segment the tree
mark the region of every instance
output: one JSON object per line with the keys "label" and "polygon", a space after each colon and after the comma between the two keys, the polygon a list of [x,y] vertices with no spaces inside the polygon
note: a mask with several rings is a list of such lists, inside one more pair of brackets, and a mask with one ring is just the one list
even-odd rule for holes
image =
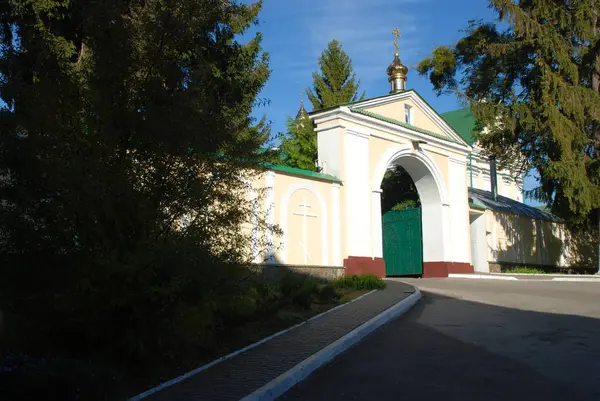
{"label": "tree", "polygon": [[[489,5],[498,15],[498,22],[472,21],[457,45],[436,47],[431,56],[421,61],[418,67],[419,74],[428,76],[438,94],[454,91],[470,103],[472,111],[479,122],[477,128],[487,127],[490,131],[476,137],[489,154],[495,154],[501,164],[510,165],[523,161],[522,170],[536,169],[540,177],[540,186],[528,194],[552,207],[553,212],[566,218],[575,225],[585,223],[600,208],[600,162],[598,156],[600,141],[600,36],[599,21],[600,4],[598,0],[569,1],[491,0]],[[504,30],[500,24],[508,24]]]}
{"label": "tree", "polygon": [[[306,92],[314,110],[335,106],[364,98],[365,94],[358,95],[360,82],[356,78],[350,57],[344,52],[340,43],[336,40],[332,40],[320,56],[318,61],[321,69],[320,73],[313,72],[313,88],[307,88]],[[318,155],[317,146],[317,135],[314,129],[314,125],[306,113],[303,105],[295,119],[287,118],[287,132],[280,135],[281,147],[284,163],[289,166],[313,171],[316,171],[315,161]]]}
{"label": "tree", "polygon": [[[26,317],[22,330],[33,335],[17,345],[24,351],[105,358],[110,356],[142,367],[148,358],[181,358],[203,338],[208,347],[220,324],[219,314],[242,293],[239,276],[247,273],[243,265],[254,257],[251,236],[239,227],[251,218],[254,200],[247,198],[248,187],[263,156],[257,151],[269,134],[269,125],[249,116],[269,75],[268,56],[262,52],[260,33],[243,44],[237,39],[256,23],[262,3],[242,4],[236,0],[118,1],[11,0],[0,4],[0,117],[0,303],[9,316]],[[19,318],[5,323],[14,328]]]}
{"label": "tree", "polygon": [[381,209],[382,215],[391,210],[396,210],[400,211],[409,208],[413,208],[420,207],[420,200],[418,192],[412,179],[406,170],[400,166],[396,166],[386,172],[382,181]]}
{"label": "tree", "polygon": [[281,149],[282,159],[286,165],[297,168],[314,171],[316,170],[315,161],[318,157],[317,142],[317,135],[314,129],[314,125],[306,113],[300,113],[296,119],[288,118],[287,123],[287,127],[288,131],[281,141]]}
{"label": "tree", "polygon": [[322,53],[319,58],[320,73],[316,72],[313,73],[313,87],[306,90],[306,93],[313,107],[313,110],[318,110],[358,100],[364,99],[366,93],[359,94],[360,81],[356,79],[356,75],[353,71],[352,62],[350,58],[344,51],[340,42],[333,40],[328,43],[327,47]]}

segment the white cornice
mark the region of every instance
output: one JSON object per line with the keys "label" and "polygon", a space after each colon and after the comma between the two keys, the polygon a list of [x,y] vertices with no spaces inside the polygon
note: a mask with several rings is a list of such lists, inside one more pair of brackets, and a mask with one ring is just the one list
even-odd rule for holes
{"label": "white cornice", "polygon": [[[353,113],[346,107],[341,106],[333,110],[327,111],[319,115],[314,120],[316,124],[321,124],[332,120],[339,119],[352,123],[378,130],[383,130],[393,134],[400,134],[410,140],[422,140],[442,148],[450,149],[455,152],[461,154],[468,155],[471,149],[468,145],[459,144],[441,139],[391,123],[357,113]],[[376,132],[369,133],[374,137],[389,139]]]}
{"label": "white cornice", "polygon": [[365,138],[368,138],[370,135],[371,134],[367,132],[363,132],[359,130],[351,129],[346,129],[346,133],[357,136]]}
{"label": "white cornice", "polygon": [[452,156],[448,158],[449,162],[461,165],[466,165],[467,163],[467,162],[466,158],[462,159],[463,158],[459,159],[455,157]]}
{"label": "white cornice", "polygon": [[409,99],[419,106],[422,111],[447,135],[460,143],[470,148],[472,147],[459,135],[455,131],[441,116],[426,103],[416,91],[412,90],[411,90],[394,95],[368,100],[358,103],[353,104],[352,107],[361,109],[389,104],[405,99]]}

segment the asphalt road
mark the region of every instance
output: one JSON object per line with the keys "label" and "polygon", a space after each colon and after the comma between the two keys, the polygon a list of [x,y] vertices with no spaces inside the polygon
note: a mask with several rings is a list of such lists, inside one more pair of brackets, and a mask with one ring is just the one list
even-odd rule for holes
{"label": "asphalt road", "polygon": [[411,312],[383,327],[315,373],[279,399],[288,400],[334,401],[339,400],[500,400],[505,401],[600,400],[600,283],[551,282],[547,281],[510,281],[451,279],[428,279],[424,280],[403,280],[421,288],[424,298]]}

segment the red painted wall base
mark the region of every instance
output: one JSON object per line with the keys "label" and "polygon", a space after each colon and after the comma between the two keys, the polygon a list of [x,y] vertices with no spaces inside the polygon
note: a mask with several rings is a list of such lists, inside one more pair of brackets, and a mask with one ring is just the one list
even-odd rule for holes
{"label": "red painted wall base", "polygon": [[350,256],[344,260],[345,274],[346,276],[362,274],[373,274],[377,276],[382,278],[386,276],[385,265],[383,258],[360,257]]}
{"label": "red painted wall base", "polygon": [[[350,256],[344,260],[345,274],[346,276],[362,274],[373,274],[379,277],[386,277],[385,263],[383,258],[360,257]],[[450,262],[423,262],[423,278],[448,277],[449,273],[456,274],[471,274],[475,272],[473,266],[468,263]]]}
{"label": "red painted wall base", "polygon": [[473,274],[474,272],[474,268],[471,264],[467,263],[451,262],[448,265],[448,273],[457,274]]}
{"label": "red painted wall base", "polygon": [[448,277],[448,274],[471,274],[475,272],[473,266],[468,263],[452,262],[423,262],[423,278]]}

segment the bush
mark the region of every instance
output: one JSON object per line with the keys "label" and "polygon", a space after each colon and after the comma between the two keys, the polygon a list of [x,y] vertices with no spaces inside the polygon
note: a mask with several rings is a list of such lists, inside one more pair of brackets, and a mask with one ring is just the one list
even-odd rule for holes
{"label": "bush", "polygon": [[316,283],[312,281],[307,280],[298,291],[293,294],[291,299],[293,304],[301,307],[306,309],[310,308],[313,302],[319,293],[319,289]]}
{"label": "bush", "polygon": [[546,271],[539,268],[528,267],[524,266],[519,266],[517,267],[511,268],[506,270],[505,273],[529,274],[551,274],[551,272]]}
{"label": "bush", "polygon": [[284,300],[289,300],[294,305],[307,309],[311,307],[311,305],[319,296],[320,291],[319,286],[313,278],[307,277],[303,277],[293,274],[289,274],[284,276],[280,283],[280,290]]}
{"label": "bush", "polygon": [[307,279],[294,274],[288,274],[283,277],[279,283],[281,294],[284,298],[291,298],[293,294],[300,290],[304,284]]}
{"label": "bush", "polygon": [[378,289],[384,289],[386,286],[385,282],[382,279],[371,274],[365,275],[359,275],[347,276],[334,280],[331,284],[333,288],[340,289],[371,290]]}
{"label": "bush", "polygon": [[328,284],[321,288],[318,295],[319,301],[324,303],[328,302],[337,301],[341,298],[341,295],[332,284]]}
{"label": "bush", "polygon": [[418,208],[419,206],[418,202],[417,202],[413,200],[405,200],[393,206],[391,210],[396,211],[405,211],[403,210]]}

